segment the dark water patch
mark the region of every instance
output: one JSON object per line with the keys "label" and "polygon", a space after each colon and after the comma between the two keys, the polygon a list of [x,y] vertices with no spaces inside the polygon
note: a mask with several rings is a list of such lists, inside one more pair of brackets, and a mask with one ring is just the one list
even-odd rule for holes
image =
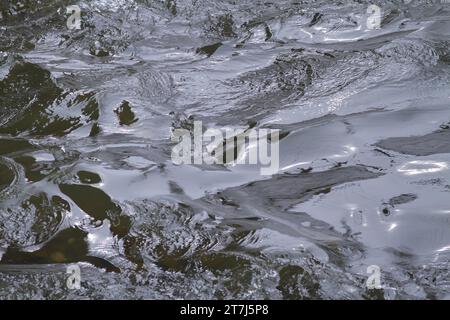
{"label": "dark water patch", "polygon": [[96,184],[101,182],[102,181],[100,176],[98,174],[91,172],[82,170],[82,171],[77,172],[77,175],[81,183],[88,184]]}
{"label": "dark water patch", "polygon": [[89,137],[94,137],[100,134],[101,133],[101,129],[100,125],[96,122],[92,125],[89,135]]}
{"label": "dark water patch", "polygon": [[450,153],[450,130],[441,130],[423,136],[407,137],[389,138],[378,142],[376,145],[381,148],[394,151],[405,154],[420,156],[425,156],[446,153]]}
{"label": "dark water patch", "polygon": [[404,194],[391,198],[388,202],[383,204],[383,209],[382,207],[381,211],[385,216],[390,216],[395,208],[400,205],[408,203],[415,201],[418,197],[417,195],[413,194]]}
{"label": "dark water patch", "polygon": [[4,155],[11,154],[21,151],[29,151],[35,149],[35,147],[27,141],[26,140],[16,139],[10,139],[0,138],[0,155]]}
{"label": "dark water patch", "polygon": [[7,249],[0,261],[0,265],[16,265],[16,267],[20,265],[59,264],[65,264],[81,262],[88,262],[99,268],[104,269],[107,271],[120,272],[118,268],[106,260],[95,256],[90,255],[89,247],[87,239],[88,233],[76,228],[68,228],[59,232],[41,248],[35,251],[30,252],[24,251],[12,246]]}
{"label": "dark water patch", "polygon": [[417,195],[413,194],[402,194],[402,195],[395,197],[394,197],[389,200],[389,204],[392,206],[395,206],[408,203],[413,201],[417,199],[418,198]]}
{"label": "dark water patch", "polygon": [[204,54],[208,57],[212,56],[217,50],[219,48],[222,46],[222,43],[219,42],[219,43],[214,44],[201,47],[196,50],[196,53],[200,54]]}
{"label": "dark water patch", "polygon": [[[0,83],[0,89],[4,93],[0,98],[0,110],[2,110],[0,133],[15,135],[26,133],[42,136],[47,135],[63,136],[81,127],[87,123],[98,120],[99,116],[99,107],[94,94],[81,92],[74,97],[57,86],[54,82],[50,72],[34,64],[26,62],[17,62],[11,69],[7,76]],[[62,107],[70,109],[67,113],[61,112]]]}
{"label": "dark water patch", "polygon": [[117,204],[102,190],[92,186],[87,185],[65,184],[61,184],[59,187],[62,192],[75,202],[77,206],[96,221],[109,220],[111,224],[110,228],[114,235],[121,237],[124,237],[129,231],[131,224],[131,219],[127,215],[123,215],[121,207]]}
{"label": "dark water patch", "polygon": [[[51,104],[63,92],[54,83],[49,72],[32,63],[24,62],[17,62],[10,70],[7,76],[0,83],[0,90],[2,94],[0,97],[0,110],[2,115],[0,119],[1,126],[0,132],[5,133],[17,134],[22,131],[32,129],[32,124],[42,111]],[[27,115],[32,115],[26,120],[20,119]]]}
{"label": "dark water patch", "polygon": [[267,180],[257,181],[241,187],[225,190],[221,193],[231,198],[235,191],[242,192],[256,201],[261,203],[265,206],[275,206],[283,209],[287,209],[294,205],[307,200],[319,193],[328,192],[330,188],[344,183],[380,177],[383,174],[372,172],[363,167],[355,166],[353,167],[344,167],[332,169],[322,172],[303,173],[288,175],[279,175]]}
{"label": "dark water patch", "polygon": [[11,171],[9,167],[5,165],[0,163],[0,192],[4,189],[10,186],[10,184],[14,181],[15,177],[14,172]]}
{"label": "dark water patch", "polygon": [[[25,62],[19,62],[14,65],[10,71],[7,77],[0,82],[0,88],[4,93],[0,98],[0,109],[2,112],[0,131],[2,133],[17,135],[23,133],[28,133],[36,135],[54,135],[59,136],[67,134],[83,125],[82,117],[88,122],[98,119],[98,106],[93,98],[91,94],[82,94],[78,95],[73,99],[65,93],[54,82],[49,72],[36,65]],[[73,116],[62,115],[59,109],[63,107],[70,108],[81,105],[80,114]]]}
{"label": "dark water patch", "polygon": [[63,184],[59,186],[61,191],[71,199],[85,212],[89,215],[96,220],[100,221],[105,220],[108,216],[108,212],[116,212],[121,211],[120,207],[112,201],[112,200],[105,192],[100,189],[91,186],[85,185],[75,185]]}
{"label": "dark water patch", "polygon": [[24,156],[20,156],[13,158],[16,162],[23,166],[27,180],[33,182],[37,182],[42,180],[50,174],[54,168],[51,164],[43,163],[38,163],[34,157],[25,155]]}
{"label": "dark water patch", "polygon": [[[87,233],[77,228],[69,228],[61,231],[40,249],[32,252],[24,252],[11,247],[4,254],[0,263],[3,264],[11,264],[15,265],[22,264],[60,264],[73,263],[91,260],[91,259],[88,255],[89,251],[87,240]],[[92,262],[98,261],[98,258],[92,258]]]}
{"label": "dark water patch", "polygon": [[119,124],[128,126],[138,121],[139,120],[135,117],[135,113],[132,111],[132,107],[128,101],[123,101],[121,105],[116,109],[114,111],[116,114],[119,120]]}

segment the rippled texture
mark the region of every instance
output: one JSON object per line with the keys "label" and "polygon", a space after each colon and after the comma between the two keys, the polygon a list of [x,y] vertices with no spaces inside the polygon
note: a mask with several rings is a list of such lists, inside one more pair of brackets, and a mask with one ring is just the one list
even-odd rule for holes
{"label": "rippled texture", "polygon": [[[110,299],[229,299],[449,299],[450,197],[450,6],[436,1],[253,1],[180,0],[2,1],[0,10],[0,297],[8,299]],[[171,160],[171,131],[178,128],[191,129],[195,120],[201,120],[206,128],[269,128],[281,130],[280,171],[271,177],[261,176],[259,166],[237,165],[174,165]],[[81,267],[82,287],[78,291],[66,288],[66,267],[75,262]],[[82,11],[82,30],[68,30],[66,6],[77,3]],[[383,11],[380,30],[367,28],[367,7],[375,2]],[[383,289],[367,289],[367,266],[380,266]]]}

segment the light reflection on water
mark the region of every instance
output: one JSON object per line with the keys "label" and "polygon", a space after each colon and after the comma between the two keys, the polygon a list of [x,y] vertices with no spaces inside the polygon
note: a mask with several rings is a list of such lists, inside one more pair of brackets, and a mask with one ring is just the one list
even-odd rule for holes
{"label": "light reflection on water", "polygon": [[403,165],[398,168],[398,172],[400,172],[406,175],[415,175],[435,173],[450,169],[447,162],[439,162],[428,160],[415,160],[407,163]]}

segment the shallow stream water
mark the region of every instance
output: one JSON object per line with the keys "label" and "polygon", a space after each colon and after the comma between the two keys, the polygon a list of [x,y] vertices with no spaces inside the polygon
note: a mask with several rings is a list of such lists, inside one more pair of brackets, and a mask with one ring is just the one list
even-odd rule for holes
{"label": "shallow stream water", "polygon": [[[0,0],[0,297],[6,299],[208,299],[450,299],[450,4],[438,1],[222,0],[152,0],[30,1]],[[272,176],[261,176],[259,165],[175,165],[171,158],[171,131],[191,127],[194,121],[202,121],[204,128],[280,129],[280,170]],[[67,267],[75,264],[81,268],[81,289],[67,288]],[[68,29],[68,5],[78,5],[81,10],[81,29]],[[368,27],[368,7],[375,4],[382,10],[380,29]],[[377,266],[381,274],[381,289],[366,287],[370,266]]]}

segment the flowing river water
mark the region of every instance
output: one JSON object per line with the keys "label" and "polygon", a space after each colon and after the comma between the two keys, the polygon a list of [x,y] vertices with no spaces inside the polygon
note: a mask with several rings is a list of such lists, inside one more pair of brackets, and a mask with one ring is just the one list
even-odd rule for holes
{"label": "flowing river water", "polygon": [[[313,0],[103,0],[81,1],[52,0],[30,1],[0,0],[0,298],[5,299],[346,299],[450,299],[450,5],[443,1]],[[173,130],[192,127],[194,121],[202,121],[204,128],[280,129],[279,171],[273,176],[261,176],[259,165],[177,165],[171,160]],[[69,29],[67,6],[78,5],[81,13],[80,29]],[[81,288],[67,286],[68,267],[75,265],[80,268]],[[371,4],[382,9],[379,29],[368,26]],[[374,288],[366,285],[374,269],[381,277],[381,286]]]}

